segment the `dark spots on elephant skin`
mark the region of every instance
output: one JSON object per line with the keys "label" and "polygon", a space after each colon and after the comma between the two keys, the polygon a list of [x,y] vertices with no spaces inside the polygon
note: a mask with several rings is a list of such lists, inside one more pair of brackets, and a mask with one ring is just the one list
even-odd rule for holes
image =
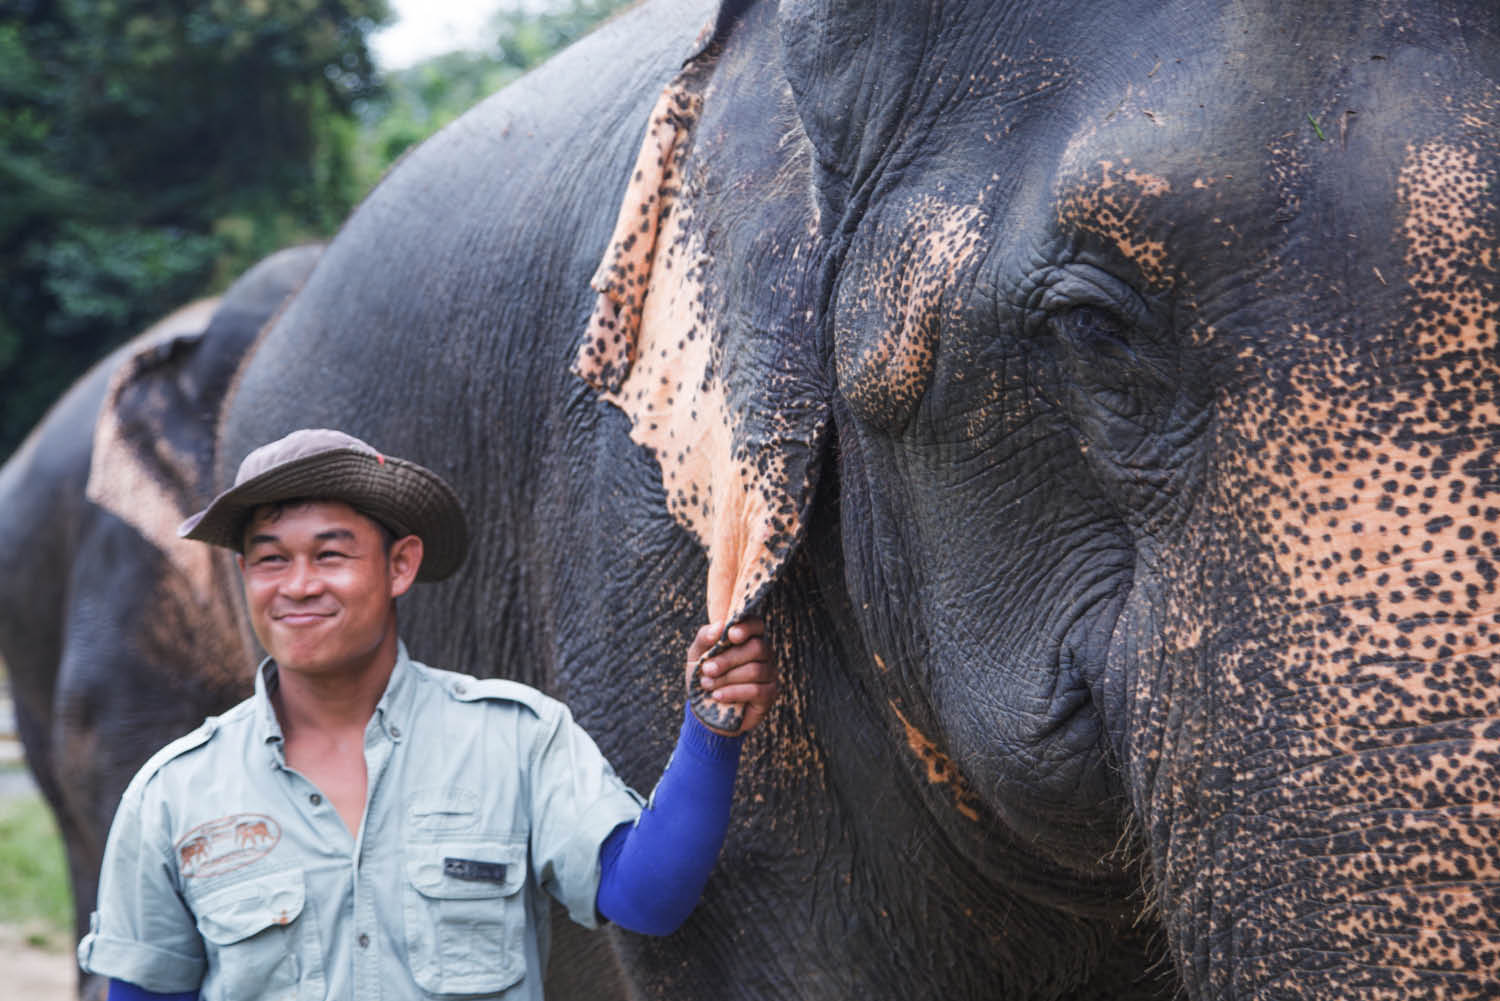
{"label": "dark spots on elephant skin", "polygon": [[[725,360],[718,319],[709,306],[710,262],[696,218],[692,168],[689,156],[701,102],[692,68],[666,88],[655,110],[620,213],[617,231],[593,280],[598,300],[573,369],[632,419],[632,437],[659,465],[669,514],[698,540],[709,557],[708,606],[711,617],[732,621],[742,615],[774,576],[798,531],[801,482],[791,482],[789,451],[797,448],[798,433],[771,434],[753,442],[742,439],[744,416],[730,407],[722,374]],[[694,695],[694,709],[702,714],[725,708]],[[613,332],[607,346],[599,332]]]}
{"label": "dark spots on elephant skin", "polygon": [[[1209,592],[1237,593],[1242,619],[1267,624],[1263,633],[1225,634],[1208,647],[1198,626],[1174,626],[1165,640],[1166,660],[1214,671],[1210,718],[1198,721],[1209,767],[1225,774],[1222,784],[1165,784],[1146,808],[1173,849],[1157,863],[1165,893],[1191,913],[1216,916],[1235,961],[1213,971],[1207,990],[1248,994],[1294,974],[1300,990],[1316,984],[1321,955],[1348,957],[1329,996],[1431,996],[1436,966],[1459,996],[1500,975],[1493,906],[1500,877],[1500,752],[1493,721],[1500,713],[1496,536],[1485,529],[1500,422],[1494,349],[1500,329],[1500,296],[1493,264],[1500,233],[1495,203],[1477,195],[1496,179],[1493,155],[1483,161],[1445,142],[1409,148],[1403,173],[1405,275],[1385,277],[1405,298],[1384,330],[1305,322],[1282,335],[1289,349],[1242,398],[1220,397],[1220,481],[1210,487],[1180,559],[1169,559],[1164,574],[1183,583],[1180,615],[1196,620],[1205,559],[1235,568],[1210,580]],[[1206,872],[1251,888],[1225,914],[1203,882]],[[1276,541],[1260,551],[1217,530],[1227,519],[1244,519],[1249,537]],[[1291,192],[1305,167],[1284,155],[1278,185]],[[1321,290],[1314,275],[1305,298],[1316,303]],[[1230,456],[1258,456],[1263,461],[1236,466]]]}

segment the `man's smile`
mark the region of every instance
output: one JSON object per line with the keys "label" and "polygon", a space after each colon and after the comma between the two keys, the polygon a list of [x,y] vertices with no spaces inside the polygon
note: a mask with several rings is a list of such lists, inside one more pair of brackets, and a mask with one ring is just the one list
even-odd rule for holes
{"label": "man's smile", "polygon": [[334,617],[337,611],[333,610],[292,609],[273,613],[270,617],[280,625],[296,627],[316,625]]}

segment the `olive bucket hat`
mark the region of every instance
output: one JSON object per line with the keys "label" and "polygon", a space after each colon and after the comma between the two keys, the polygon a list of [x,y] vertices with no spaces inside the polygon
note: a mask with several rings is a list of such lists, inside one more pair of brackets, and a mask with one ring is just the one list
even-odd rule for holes
{"label": "olive bucket hat", "polygon": [[454,491],[441,477],[420,465],[383,454],[361,440],[339,431],[328,429],[302,429],[254,450],[240,463],[233,486],[216,497],[207,508],[184,521],[178,528],[178,536],[241,551],[245,526],[254,509],[264,504],[295,500],[334,500],[343,502],[387,527],[398,537],[417,535],[423,542],[424,554],[417,579],[438,581],[452,574],[463,562],[467,547],[467,526],[462,507]]}

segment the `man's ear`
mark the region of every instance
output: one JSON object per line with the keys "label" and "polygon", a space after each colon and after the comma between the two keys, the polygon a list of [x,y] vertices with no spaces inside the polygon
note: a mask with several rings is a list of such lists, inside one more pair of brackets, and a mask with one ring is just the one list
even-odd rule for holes
{"label": "man's ear", "polygon": [[415,535],[408,535],[393,542],[390,549],[388,561],[392,598],[399,597],[408,591],[415,580],[424,555],[424,547],[421,538]]}

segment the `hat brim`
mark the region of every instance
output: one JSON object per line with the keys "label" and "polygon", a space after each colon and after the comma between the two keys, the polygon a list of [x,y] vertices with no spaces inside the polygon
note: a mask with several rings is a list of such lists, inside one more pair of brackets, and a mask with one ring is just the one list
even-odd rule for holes
{"label": "hat brim", "polygon": [[417,577],[421,580],[441,580],[459,569],[467,550],[467,527],[461,504],[447,482],[422,466],[395,457],[382,457],[351,448],[335,448],[286,462],[221,493],[201,512],[186,520],[178,529],[179,536],[242,552],[244,528],[254,509],[264,504],[297,500],[338,500],[379,522],[399,536],[415,535],[422,539],[424,555]]}

